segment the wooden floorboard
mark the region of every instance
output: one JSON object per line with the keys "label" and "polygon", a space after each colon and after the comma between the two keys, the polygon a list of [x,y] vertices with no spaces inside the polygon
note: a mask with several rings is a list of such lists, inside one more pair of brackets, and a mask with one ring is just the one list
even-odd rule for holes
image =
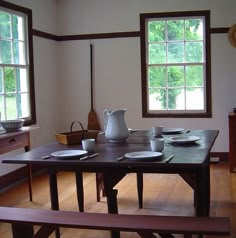
{"label": "wooden floorboard", "polygon": [[[117,185],[118,191],[118,203],[119,213],[127,214],[180,215],[194,216],[193,199],[192,201],[193,193],[189,186],[177,175],[155,174],[144,174],[144,200],[143,209],[138,208],[136,185],[136,174],[129,174]],[[229,173],[228,164],[211,164],[211,195],[210,216],[225,216],[231,218],[231,237],[236,238],[236,173]],[[23,182],[5,191],[0,194],[0,205],[5,206],[37,208],[47,209],[50,208],[50,203],[48,183],[48,177],[43,174],[34,175],[33,182],[33,202],[29,202],[27,182]],[[73,173],[59,173],[58,178],[60,206],[60,210],[65,210],[74,211],[78,210],[75,187],[75,179]],[[99,204],[96,200],[95,174],[88,173],[84,173],[85,212],[96,212],[107,213],[106,198],[102,198]],[[110,238],[110,233],[106,231],[96,231],[69,229],[61,229],[61,238],[83,237],[84,238]],[[9,224],[0,224],[0,238],[11,238],[11,228]],[[140,237],[136,234],[123,232],[120,237],[127,238],[133,238]],[[54,235],[49,236],[54,238]]]}

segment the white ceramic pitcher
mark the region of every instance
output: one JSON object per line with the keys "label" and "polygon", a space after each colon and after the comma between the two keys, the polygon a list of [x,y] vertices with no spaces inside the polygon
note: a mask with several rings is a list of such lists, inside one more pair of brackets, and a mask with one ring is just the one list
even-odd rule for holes
{"label": "white ceramic pitcher", "polygon": [[104,111],[104,127],[105,137],[111,142],[122,142],[126,140],[129,136],[129,131],[126,124],[124,116],[126,111],[126,109],[117,110],[113,111],[107,109],[105,110]]}

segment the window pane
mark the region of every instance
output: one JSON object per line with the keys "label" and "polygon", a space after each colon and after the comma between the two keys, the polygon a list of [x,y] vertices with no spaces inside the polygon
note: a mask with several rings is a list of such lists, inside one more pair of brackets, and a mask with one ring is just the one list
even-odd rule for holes
{"label": "window pane", "polygon": [[182,89],[169,89],[168,92],[168,109],[173,110],[181,110],[185,109],[185,103],[184,90]]}
{"label": "window pane", "polygon": [[9,67],[5,67],[7,68],[4,68],[4,80],[5,88],[5,92],[15,92],[16,90],[16,86],[15,73],[14,68]]}
{"label": "window pane", "polygon": [[190,88],[186,90],[186,108],[190,110],[203,110],[204,108],[204,93],[202,88]]}
{"label": "window pane", "polygon": [[164,87],[166,83],[165,84],[166,80],[165,81],[166,77],[166,72],[165,67],[161,67],[156,66],[152,67],[149,67],[149,76],[148,74],[149,82],[149,86],[152,87]]}
{"label": "window pane", "polygon": [[185,25],[186,37],[185,35],[186,40],[203,40],[203,20],[201,19],[190,19],[185,21]]}
{"label": "window pane", "polygon": [[157,64],[166,63],[166,44],[164,43],[160,43],[162,44],[150,44],[149,47],[149,64]]}
{"label": "window pane", "polygon": [[148,41],[151,42],[164,42],[165,40],[165,21],[153,21],[148,23]]}
{"label": "window pane", "polygon": [[4,89],[3,82],[3,71],[1,67],[0,69],[0,93],[3,93],[4,91],[4,90],[3,87]]}
{"label": "window pane", "polygon": [[152,110],[162,110],[166,109],[166,90],[164,89],[152,89],[150,90],[149,105],[149,109]]}
{"label": "window pane", "polygon": [[167,22],[167,29],[168,41],[184,40],[184,21],[182,20],[170,20],[168,21]]}
{"label": "window pane", "polygon": [[168,63],[180,63],[184,62],[184,44],[182,43],[169,43],[168,46],[167,59]]}
{"label": "window pane", "polygon": [[186,62],[203,62],[203,43],[201,42],[187,42],[186,45]]}
{"label": "window pane", "polygon": [[205,85],[203,83],[203,76],[204,78],[203,70],[203,66],[196,65],[194,66],[186,66],[186,86],[201,86]]}
{"label": "window pane", "polygon": [[12,62],[12,54],[11,45],[11,41],[5,40],[0,40],[0,44],[1,52],[0,50],[1,55],[0,56],[0,61],[1,59],[0,63],[7,64],[11,64]]}
{"label": "window pane", "polygon": [[22,42],[14,42],[14,46],[13,50],[14,54],[14,63],[16,64],[20,64],[24,65],[26,64],[25,60],[26,56],[25,58],[25,52],[24,54],[25,50],[24,48],[25,44]]}
{"label": "window pane", "polygon": [[10,14],[0,11],[0,36],[6,38],[11,38],[11,21]]}
{"label": "window pane", "polygon": [[15,15],[12,16],[13,22],[13,38],[19,40],[23,41],[24,39],[24,31],[23,18]]}
{"label": "window pane", "polygon": [[30,116],[29,105],[29,94],[23,93],[25,94],[20,94],[18,98],[18,107],[19,117],[28,117]]}
{"label": "window pane", "polygon": [[4,100],[4,96],[0,95],[0,108],[1,116],[0,120],[4,120],[5,116]]}
{"label": "window pane", "polygon": [[169,66],[171,67],[167,67],[168,71],[168,85],[169,87],[184,86],[184,67],[182,66]]}
{"label": "window pane", "polygon": [[16,95],[14,94],[10,94],[6,96],[6,115],[7,119],[13,119],[17,118],[17,111],[16,104],[17,106],[16,101]]}
{"label": "window pane", "polygon": [[27,81],[28,83],[27,76],[27,71],[26,69],[18,68],[16,70],[16,77],[17,87],[17,91],[22,92],[28,92],[28,85]]}

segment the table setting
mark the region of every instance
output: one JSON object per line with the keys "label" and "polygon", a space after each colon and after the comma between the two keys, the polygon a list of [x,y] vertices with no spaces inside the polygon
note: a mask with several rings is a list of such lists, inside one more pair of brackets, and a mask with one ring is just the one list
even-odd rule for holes
{"label": "table setting", "polygon": [[[48,155],[41,156],[45,160],[52,158],[62,160],[76,160],[80,161],[94,159],[100,160],[102,156],[102,151],[96,151],[98,143],[99,144],[109,145],[114,149],[122,144],[122,147],[124,144],[133,145],[137,144],[150,145],[138,150],[135,150],[127,147],[127,152],[115,159],[115,161],[126,161],[149,162],[153,161],[161,163],[169,163],[174,158],[174,154],[167,152],[165,146],[190,146],[201,139],[199,136],[191,135],[191,131],[183,128],[173,127],[154,126],[149,130],[143,130],[128,128],[125,121],[125,114],[128,109],[113,110],[105,109],[103,113],[104,119],[104,131],[97,132],[95,137],[91,133],[91,138],[88,138],[88,134],[85,138],[82,136],[85,131],[81,122],[75,120],[71,125],[71,133],[67,135],[67,133],[62,133],[63,139],[67,136],[73,136],[73,144],[79,144],[83,147],[76,150],[70,150],[68,149],[60,151],[56,151]],[[82,131],[72,132],[72,127],[76,122],[80,124]],[[56,137],[59,143],[71,145],[68,140],[62,140],[56,133]],[[80,137],[76,143],[74,135],[78,136],[80,132]]]}

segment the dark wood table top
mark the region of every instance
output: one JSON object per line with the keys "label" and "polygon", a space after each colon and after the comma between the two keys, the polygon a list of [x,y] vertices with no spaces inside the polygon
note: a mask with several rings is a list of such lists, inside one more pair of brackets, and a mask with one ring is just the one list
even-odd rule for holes
{"label": "dark wood table top", "polygon": [[[113,168],[127,168],[131,171],[135,171],[141,169],[144,173],[146,168],[148,172],[156,172],[160,169],[164,172],[166,168],[169,173],[173,169],[197,169],[209,163],[209,154],[219,132],[218,130],[193,130],[186,134],[188,136],[192,135],[201,137],[201,139],[192,144],[184,145],[177,145],[166,143],[163,153],[163,156],[157,160],[153,161],[131,161],[127,159],[120,161],[115,160],[119,157],[124,155],[125,153],[139,151],[151,151],[150,144],[150,135],[149,131],[142,130],[132,133],[129,137],[126,142],[120,143],[113,143],[107,141],[103,134],[98,137],[95,149],[95,151],[100,154],[96,157],[81,161],[77,158],[69,159],[59,159],[51,156],[49,159],[42,159],[42,157],[50,154],[56,151],[74,149],[82,149],[81,145],[63,145],[56,142],[38,147],[28,152],[7,158],[3,159],[3,163],[28,164],[36,164],[43,165],[46,167],[57,167],[72,168],[75,166],[85,171],[103,172],[104,169]],[[168,163],[161,161],[173,154],[174,158]],[[165,138],[174,135],[164,135]]]}

